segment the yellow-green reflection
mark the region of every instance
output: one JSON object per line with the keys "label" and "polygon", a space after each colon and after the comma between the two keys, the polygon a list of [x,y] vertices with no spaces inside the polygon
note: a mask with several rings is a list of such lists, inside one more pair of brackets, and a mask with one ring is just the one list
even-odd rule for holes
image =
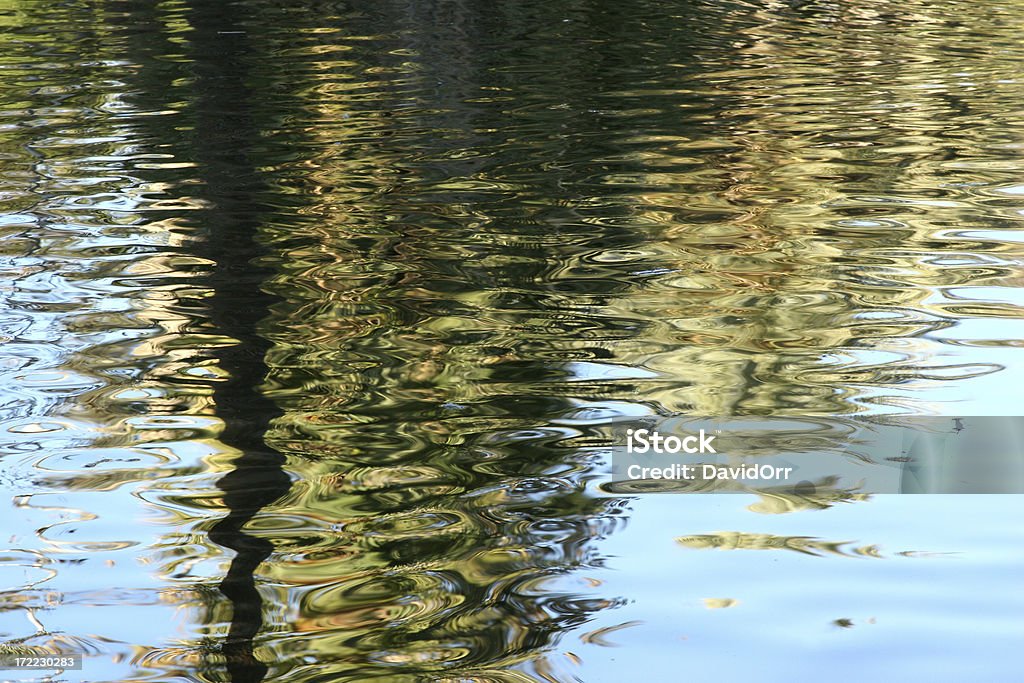
{"label": "yellow-green reflection", "polygon": [[[622,600],[595,583],[571,584],[602,564],[600,539],[615,529],[626,501],[585,493],[602,445],[587,428],[614,415],[678,411],[707,415],[933,410],[974,392],[973,410],[991,414],[1019,374],[1021,169],[1019,11],[1014,3],[985,8],[960,2],[697,4],[659,2],[355,3],[74,2],[51,6],[7,0],[0,5],[0,161],[3,375],[3,461],[19,514],[0,565],[22,572],[8,610],[38,619],[0,628],[9,640],[52,646],[59,631],[95,655],[109,680],[479,680],[569,680],[579,655],[557,651],[562,634],[582,628],[597,645],[627,635],[584,625]],[[877,549],[796,536],[729,532],[685,537],[690,547],[785,548],[807,554],[878,554]],[[750,510],[786,514],[865,500],[855,492],[819,487],[813,496],[764,493]],[[87,608],[105,609],[102,626],[84,615]],[[709,607],[732,607],[735,599],[707,597]]]}

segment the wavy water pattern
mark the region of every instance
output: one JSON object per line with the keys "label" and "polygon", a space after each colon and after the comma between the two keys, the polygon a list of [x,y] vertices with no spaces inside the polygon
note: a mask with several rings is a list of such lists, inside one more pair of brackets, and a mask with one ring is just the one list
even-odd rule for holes
{"label": "wavy water pattern", "polygon": [[[697,678],[714,676],[740,641],[770,659],[785,622],[802,672],[955,680],[974,645],[1005,681],[1021,603],[1008,578],[1019,539],[1010,506],[946,520],[953,543],[875,519],[888,503],[845,489],[726,497],[744,518],[699,526],[687,497],[600,490],[608,444],[597,427],[616,417],[914,413],[1007,414],[1022,376],[1024,166],[1022,9],[1015,2],[671,2],[660,0],[441,1],[103,0],[54,3],[0,0],[0,486],[10,503],[0,537],[0,641],[23,648],[87,653],[86,669],[65,679],[124,681],[596,681],[639,663],[675,675],[666,653],[682,652]],[[913,656],[862,658],[839,645],[809,646],[821,631],[896,642],[890,623]],[[684,553],[673,539],[689,547],[782,548],[789,553]],[[662,594],[661,570],[701,584]],[[949,601],[900,589],[937,580]],[[829,582],[839,581],[875,612],[857,611]],[[717,496],[706,496],[706,513],[727,516]]]}

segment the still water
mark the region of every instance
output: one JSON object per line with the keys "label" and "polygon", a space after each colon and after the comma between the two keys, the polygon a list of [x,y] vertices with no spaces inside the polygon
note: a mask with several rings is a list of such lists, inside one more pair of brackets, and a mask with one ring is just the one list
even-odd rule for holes
{"label": "still water", "polygon": [[[605,492],[601,423],[621,415],[1014,414],[1024,366],[1024,8],[1017,0],[672,2],[667,0],[422,1],[0,0],[0,641],[88,655],[83,669],[55,675],[54,681],[391,681],[1018,680],[1024,629],[1022,498],[1015,496],[620,496]],[[48,674],[5,672],[9,680],[40,680]]]}

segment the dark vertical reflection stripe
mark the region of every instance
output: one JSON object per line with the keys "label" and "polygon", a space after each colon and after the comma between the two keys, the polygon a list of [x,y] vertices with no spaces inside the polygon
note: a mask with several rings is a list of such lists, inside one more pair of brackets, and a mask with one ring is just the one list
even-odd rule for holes
{"label": "dark vertical reflection stripe", "polygon": [[216,329],[238,340],[237,344],[220,348],[215,354],[228,379],[218,384],[214,395],[219,417],[225,422],[221,442],[242,452],[231,471],[218,482],[228,514],[211,529],[210,540],[237,553],[219,587],[232,604],[233,616],[223,650],[232,682],[262,681],[268,669],[253,655],[253,639],[263,625],[261,598],[255,584],[254,571],[271,553],[273,544],[245,532],[244,527],[262,508],[287,492],[290,482],[282,467],[285,457],[265,443],[267,428],[280,411],[258,388],[266,376],[265,356],[270,343],[257,332],[274,298],[260,288],[272,272],[256,263],[265,252],[257,237],[264,209],[259,200],[266,191],[251,150],[259,130],[251,114],[256,96],[245,83],[253,57],[248,36],[240,29],[237,4],[196,1],[189,14],[192,69],[195,76],[194,127],[193,143],[203,189],[199,194],[212,205],[205,215],[203,257],[217,263],[207,279],[213,295],[204,301]]}

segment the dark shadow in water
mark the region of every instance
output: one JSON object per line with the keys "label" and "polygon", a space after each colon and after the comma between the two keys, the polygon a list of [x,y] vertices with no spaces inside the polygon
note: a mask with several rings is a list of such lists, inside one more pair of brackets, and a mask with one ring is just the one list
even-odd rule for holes
{"label": "dark shadow in water", "polygon": [[260,137],[252,115],[253,94],[244,81],[252,58],[248,37],[238,28],[238,6],[228,3],[196,1],[187,16],[192,29],[189,37],[194,86],[194,153],[203,187],[198,195],[210,202],[211,209],[203,214],[205,241],[197,248],[199,255],[217,263],[204,282],[213,293],[202,303],[216,330],[239,340],[237,344],[218,348],[214,354],[229,379],[217,385],[214,395],[219,417],[225,422],[220,441],[242,453],[234,462],[235,469],[217,482],[229,513],[210,530],[210,540],[237,553],[219,587],[233,607],[229,632],[222,646],[231,680],[237,683],[262,681],[268,668],[253,655],[253,640],[263,625],[262,602],[253,574],[274,549],[271,542],[245,532],[245,525],[265,507],[290,489],[290,480],[282,468],[285,457],[266,443],[265,434],[280,409],[259,390],[267,372],[264,358],[270,343],[257,332],[275,298],[261,289],[272,271],[255,263],[266,252],[256,237],[265,211],[259,199],[266,191],[252,154],[252,143]]}

